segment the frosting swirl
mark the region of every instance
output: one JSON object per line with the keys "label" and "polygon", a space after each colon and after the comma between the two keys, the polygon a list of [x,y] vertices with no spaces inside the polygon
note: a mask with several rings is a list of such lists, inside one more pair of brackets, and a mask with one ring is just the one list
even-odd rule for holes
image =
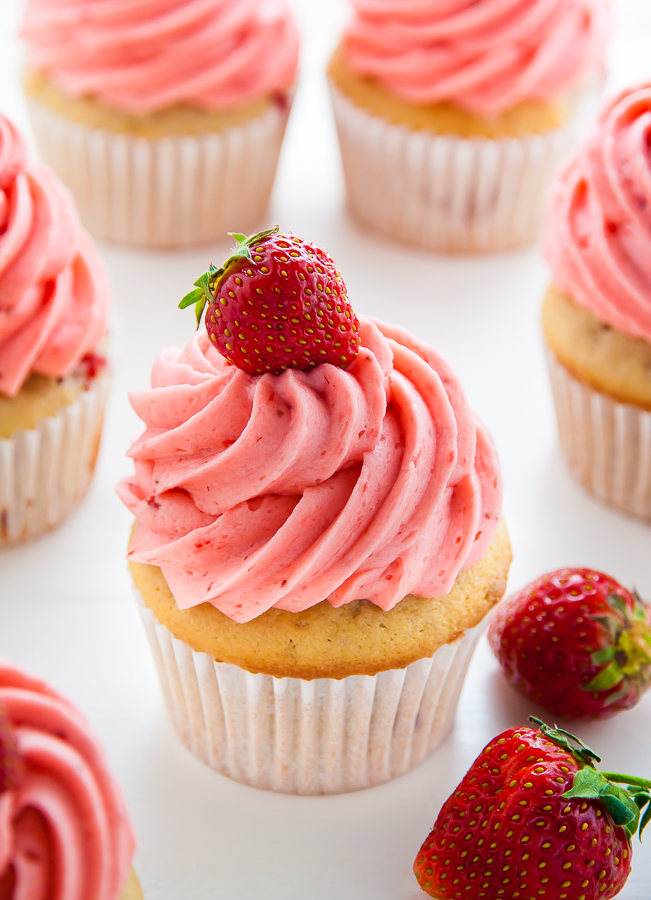
{"label": "frosting swirl", "polygon": [[91,96],[124,113],[146,114],[182,103],[207,110],[226,110],[266,96],[286,92],[296,77],[299,44],[298,31],[285,0],[101,0],[27,0],[22,36],[28,44],[30,65],[49,76],[63,92],[73,97]]}
{"label": "frosting swirl", "polygon": [[87,354],[94,350],[105,333],[108,308],[108,285],[102,264],[91,240],[79,225],[73,202],[67,191],[50,171],[40,166],[27,166],[24,140],[9,120],[0,115],[0,393],[14,397],[31,372],[58,379],[71,374]]}
{"label": "frosting swirl", "polygon": [[552,194],[545,236],[545,254],[558,288],[602,321],[632,336],[651,342],[651,155],[651,88],[651,84],[626,91],[606,105],[591,136],[566,164],[558,177]]}
{"label": "frosting swirl", "polygon": [[200,333],[183,350],[165,349],[154,364],[151,389],[131,395],[132,405],[147,427],[129,451],[137,473],[117,486],[121,497],[138,519],[128,556],[133,560],[160,566],[179,608],[186,609],[207,601],[237,622],[247,622],[271,607],[298,612],[327,599],[335,607],[364,597],[387,611],[409,593],[430,598],[448,593],[460,571],[471,566],[485,554],[497,527],[501,501],[501,483],[495,451],[488,434],[470,410],[457,380],[440,355],[399,328],[360,317],[361,350],[346,371],[325,363],[308,372],[289,370],[280,375],[251,376],[229,364]]}
{"label": "frosting swirl", "polygon": [[353,0],[355,16],[344,37],[349,64],[361,75],[373,77],[391,93],[410,104],[423,105],[449,101],[474,114],[489,117],[504,113],[526,100],[550,101],[596,73],[603,63],[608,23],[608,0]]}
{"label": "frosting swirl", "polygon": [[17,755],[17,762],[8,778],[0,779],[0,897],[24,900],[48,900],[55,897],[67,900],[118,900],[127,879],[135,844],[121,792],[108,771],[105,755],[82,715],[68,702],[43,683],[24,674],[7,662],[0,660],[0,769],[4,755]]}

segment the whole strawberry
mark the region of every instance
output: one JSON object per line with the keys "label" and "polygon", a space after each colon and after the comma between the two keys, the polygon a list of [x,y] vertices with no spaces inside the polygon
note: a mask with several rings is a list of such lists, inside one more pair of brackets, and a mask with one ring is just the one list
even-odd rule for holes
{"label": "whole strawberry", "polygon": [[180,308],[195,304],[198,325],[206,305],[206,329],[215,348],[234,365],[252,375],[268,373],[279,374],[291,367],[308,370],[321,363],[329,363],[345,369],[359,352],[359,323],[348,302],[346,287],[331,258],[317,247],[291,234],[282,234],[275,228],[253,235],[232,234],[238,243],[236,249],[219,269],[212,267],[195,282],[196,289],[181,300]]}
{"label": "whole strawberry", "polygon": [[21,779],[23,771],[23,764],[13,728],[6,714],[0,709],[0,796],[5,792],[12,789],[18,785]]}
{"label": "whole strawberry", "polygon": [[[484,748],[453,795],[445,803],[432,830],[416,858],[414,869],[420,887],[430,896],[445,900],[456,898],[508,900],[609,900],[621,890],[631,870],[631,836],[644,828],[651,816],[651,781],[597,771],[594,764],[600,759],[575,737],[562,730],[549,728],[534,718],[541,730],[524,727],[508,729]],[[624,790],[618,783],[632,785]]]}
{"label": "whole strawberry", "polygon": [[604,573],[588,569],[565,568],[545,575],[498,606],[489,629],[489,641],[509,682],[526,696],[560,717],[602,719],[635,705],[651,683],[651,619],[649,606]]}

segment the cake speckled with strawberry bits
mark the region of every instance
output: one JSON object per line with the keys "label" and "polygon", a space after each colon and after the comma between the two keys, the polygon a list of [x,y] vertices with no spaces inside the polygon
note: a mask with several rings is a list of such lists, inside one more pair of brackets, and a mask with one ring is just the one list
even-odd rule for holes
{"label": "cake speckled with strawberry bits", "polygon": [[98,449],[108,386],[106,359],[103,354],[106,336],[109,295],[107,276],[93,243],[80,226],[71,196],[49,169],[28,162],[25,142],[13,124],[0,114],[0,446],[0,547],[32,538],[58,525],[80,502],[91,480]]}
{"label": "cake speckled with strawberry bits", "polygon": [[558,174],[550,200],[544,250],[554,279],[543,302],[543,326],[556,409],[560,444],[568,466],[589,492],[620,511],[651,522],[651,215],[651,171],[647,138],[651,125],[651,83],[626,90],[605,105],[592,132]]}
{"label": "cake speckled with strawberry bits", "polygon": [[261,787],[300,793],[327,793],[367,787],[409,770],[435,748],[450,727],[467,664],[489,609],[503,595],[510,559],[509,541],[500,518],[501,482],[495,450],[488,433],[469,408],[456,377],[439,354],[399,328],[354,315],[344,283],[332,260],[316,246],[273,230],[239,240],[227,263],[204,274],[180,305],[195,305],[207,326],[185,348],[164,350],[153,367],[151,389],[131,395],[132,405],[147,427],[130,449],[136,473],[119,484],[119,494],[137,519],[128,554],[169,708],[180,736],[200,759],[235,779]]}
{"label": "cake speckled with strawberry bits", "polygon": [[499,251],[532,242],[540,227],[546,189],[553,173],[574,142],[579,122],[590,109],[602,71],[609,22],[608,0],[384,0],[352,0],[352,16],[328,68],[350,209],[363,225],[393,238],[436,251]]}
{"label": "cake speckled with strawberry bits", "polygon": [[148,0],[144,3],[106,0],[26,0],[22,33],[28,53],[24,83],[40,152],[74,194],[84,222],[97,237],[125,244],[152,247],[183,246],[226,238],[227,227],[235,220],[254,228],[268,204],[297,75],[299,34],[287,0]]}

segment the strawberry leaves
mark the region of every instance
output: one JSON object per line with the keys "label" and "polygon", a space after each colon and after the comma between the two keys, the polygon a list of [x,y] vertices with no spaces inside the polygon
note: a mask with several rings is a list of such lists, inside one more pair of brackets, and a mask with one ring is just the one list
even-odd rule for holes
{"label": "strawberry leaves", "polygon": [[589,766],[577,772],[572,789],[566,792],[562,796],[567,799],[574,798],[597,799],[602,802],[616,825],[625,827],[630,838],[635,833],[640,816],[640,808],[628,792],[606,778],[603,774]]}
{"label": "strawberry leaves", "polygon": [[184,296],[178,305],[181,310],[194,304],[197,325],[198,329],[206,305],[212,302],[220,280],[237,261],[244,260],[251,261],[250,247],[261,242],[279,231],[279,226],[274,226],[273,228],[247,236],[240,233],[229,233],[238,243],[222,266],[218,268],[211,264],[208,271],[202,274],[194,283],[195,289]]}
{"label": "strawberry leaves", "polygon": [[211,278],[216,271],[215,267],[211,265],[209,271],[201,275],[194,283],[195,289],[183,297],[179,304],[179,308],[183,309],[195,304],[195,311],[197,327],[198,330],[203,312],[207,303],[211,303],[213,298],[211,290]]}
{"label": "strawberry leaves", "polygon": [[594,762],[601,762],[601,758],[576,736],[565,730],[556,727],[552,728],[536,717],[530,715],[529,720],[538,726],[542,734],[558,746],[567,751],[580,765],[594,767]]}
{"label": "strawberry leaves", "polygon": [[[618,773],[600,772],[595,768],[595,763],[601,762],[601,758],[589,748],[577,737],[564,729],[552,728],[537,718],[531,715],[530,721],[538,726],[542,734],[558,746],[570,753],[581,767],[575,776],[572,788],[564,793],[563,797],[569,799],[573,798],[596,799],[601,801],[616,825],[623,826],[630,839],[639,830],[639,838],[651,818],[651,781],[634,776],[623,775]],[[645,814],[641,818],[641,811],[647,806]],[[622,788],[620,784],[627,786]]]}
{"label": "strawberry leaves", "polygon": [[600,692],[609,691],[621,684],[621,690],[610,695],[605,701],[607,705],[612,705],[629,693],[632,684],[643,693],[651,678],[651,629],[648,624],[648,608],[635,591],[633,595],[634,603],[632,611],[621,596],[613,591],[608,595],[607,603],[613,611],[614,615],[594,615],[589,617],[597,622],[606,630],[609,643],[592,654],[592,661],[596,666],[607,663],[590,682],[581,688],[587,692]]}

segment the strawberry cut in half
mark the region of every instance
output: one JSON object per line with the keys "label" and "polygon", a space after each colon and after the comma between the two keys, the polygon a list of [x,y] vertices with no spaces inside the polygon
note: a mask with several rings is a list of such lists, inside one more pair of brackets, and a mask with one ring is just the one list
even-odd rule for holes
{"label": "strawberry cut in half", "polygon": [[651,817],[651,781],[597,770],[598,756],[577,738],[562,729],[548,727],[538,719],[530,719],[540,730],[527,727],[511,728],[492,740],[481,752],[456,790],[443,806],[433,828],[421,848],[413,868],[420,887],[431,897],[449,900],[609,900],[621,890],[631,870],[631,837],[644,829]]}
{"label": "strawberry cut in half", "polygon": [[196,288],[180,301],[180,309],[194,304],[198,327],[205,309],[205,326],[212,344],[229,362],[251,375],[280,374],[290,368],[308,370],[324,362],[346,369],[355,358],[360,348],[359,323],[348,301],[346,286],[332,259],[321,249],[293,235],[280,233],[277,227],[249,236],[233,233],[238,245],[220,268],[212,267],[195,282]]}
{"label": "strawberry cut in half", "polygon": [[592,569],[565,568],[543,576],[498,606],[489,627],[489,642],[509,683],[527,697],[559,717],[604,719],[635,705],[651,684],[651,609],[636,593],[627,590],[611,577]]}

